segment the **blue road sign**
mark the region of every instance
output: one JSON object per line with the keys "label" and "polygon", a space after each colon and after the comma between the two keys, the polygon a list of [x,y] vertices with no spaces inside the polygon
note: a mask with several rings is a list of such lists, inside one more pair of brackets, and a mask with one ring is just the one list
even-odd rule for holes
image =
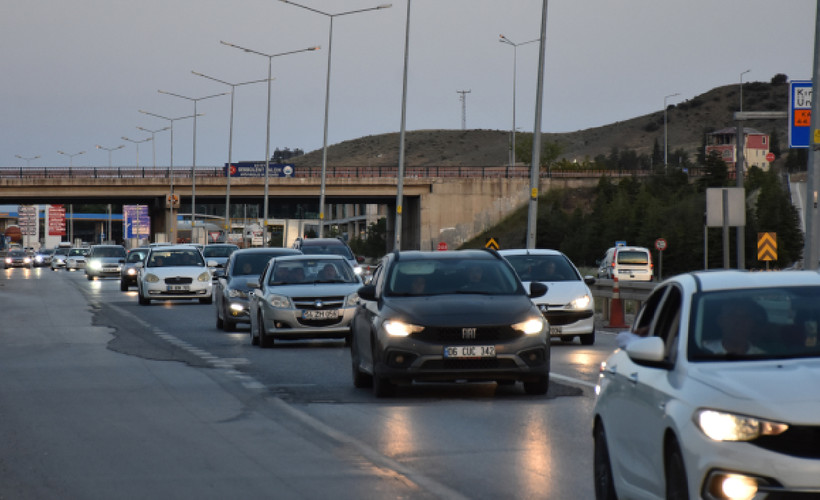
{"label": "blue road sign", "polygon": [[[264,177],[266,162],[235,162],[230,165],[225,164],[226,177],[229,172],[231,177]],[[293,177],[294,173],[294,164],[269,163],[269,177]]]}
{"label": "blue road sign", "polygon": [[810,143],[811,117],[812,89],[812,80],[792,80],[790,84],[789,107],[789,148],[808,148]]}

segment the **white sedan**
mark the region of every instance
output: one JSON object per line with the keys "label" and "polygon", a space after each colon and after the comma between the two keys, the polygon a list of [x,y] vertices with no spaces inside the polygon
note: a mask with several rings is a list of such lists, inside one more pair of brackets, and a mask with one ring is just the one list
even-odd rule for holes
{"label": "white sedan", "polygon": [[137,280],[139,305],[149,305],[152,300],[185,299],[197,299],[202,303],[212,303],[212,275],[199,249],[193,246],[185,245],[152,247],[143,261],[136,264],[139,270]]}
{"label": "white sedan", "polygon": [[639,335],[602,364],[594,411],[594,473],[596,498],[691,498],[724,499],[814,498],[820,497],[820,345],[817,334],[820,323],[820,275],[811,271],[761,272],[720,271],[685,274],[666,280],[653,291],[635,321],[633,332]]}

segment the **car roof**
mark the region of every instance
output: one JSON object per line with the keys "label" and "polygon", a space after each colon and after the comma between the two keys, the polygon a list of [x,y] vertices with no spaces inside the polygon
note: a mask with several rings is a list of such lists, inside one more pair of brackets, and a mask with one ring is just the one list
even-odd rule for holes
{"label": "car roof", "polygon": [[345,242],[339,239],[335,238],[309,238],[303,239],[299,242],[302,246],[337,244],[335,245],[348,246]]}
{"label": "car roof", "polygon": [[271,254],[275,253],[282,256],[287,255],[303,255],[301,251],[294,249],[289,248],[271,247],[257,247],[253,248],[246,248],[237,250],[231,255],[254,254]]}
{"label": "car roof", "polygon": [[551,249],[505,249],[503,250],[499,250],[498,253],[503,256],[508,255],[564,255],[563,253],[557,250]]}
{"label": "car roof", "polygon": [[679,275],[669,279],[687,284],[705,292],[749,288],[760,288],[786,286],[820,286],[820,274],[814,271],[788,271],[766,272],[755,272],[735,270],[717,270],[713,271],[700,271]]}
{"label": "car roof", "polygon": [[287,255],[277,256],[276,259],[278,261],[288,261],[311,260],[338,260],[347,262],[348,259],[345,257],[340,255],[326,254],[297,254],[295,255]]}
{"label": "car roof", "polygon": [[407,260],[430,260],[434,259],[441,260],[451,260],[455,261],[468,260],[493,260],[497,258],[491,251],[487,250],[465,249],[467,250],[435,251],[417,251],[415,250],[399,252],[398,261]]}

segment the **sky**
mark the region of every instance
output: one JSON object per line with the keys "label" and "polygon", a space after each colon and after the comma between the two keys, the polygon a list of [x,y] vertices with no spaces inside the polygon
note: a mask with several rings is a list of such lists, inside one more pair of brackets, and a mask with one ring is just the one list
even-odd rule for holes
{"label": "sky", "polygon": [[[170,136],[167,131],[155,134],[156,142],[132,143],[152,136],[136,127],[159,130],[169,122],[138,112],[143,110],[168,117],[193,115],[194,102],[157,92],[162,91],[198,98],[231,91],[231,87],[191,74],[196,71],[234,84],[264,79],[272,61],[270,152],[278,148],[322,149],[330,18],[277,0],[28,0],[4,3],[0,11],[0,166],[108,166],[149,166],[170,164]],[[779,72],[793,79],[811,79],[817,2],[804,0],[554,0],[548,2],[542,132],[566,132],[601,126],[662,110],[665,95],[669,104],[682,102],[719,86],[743,82],[768,81]],[[400,130],[407,8],[410,1],[406,130],[461,129],[463,110],[458,91],[466,91],[466,128],[510,131],[513,124],[513,57],[517,53],[515,126],[525,132],[534,130],[539,42],[514,48],[499,42],[499,33],[517,43],[539,38],[544,0],[393,0],[391,8],[334,17],[327,144]],[[267,84],[240,85],[235,89],[232,161],[264,161],[266,146]],[[197,101],[196,166],[220,166],[228,161],[230,95]],[[174,121],[174,165],[192,165],[194,155],[193,119]],[[390,0],[297,0],[304,5],[332,14],[373,7]],[[269,58],[220,44],[220,40],[272,55],[321,45],[319,50]]]}

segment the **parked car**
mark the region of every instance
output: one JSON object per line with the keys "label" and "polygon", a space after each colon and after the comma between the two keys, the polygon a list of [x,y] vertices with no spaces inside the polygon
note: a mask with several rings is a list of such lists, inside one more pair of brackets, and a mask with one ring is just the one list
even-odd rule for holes
{"label": "parked car", "polygon": [[27,254],[25,250],[13,249],[15,250],[9,250],[4,260],[6,268],[20,267],[31,268],[33,267],[33,258]]}
{"label": "parked car", "polygon": [[304,254],[309,255],[340,255],[346,258],[356,273],[362,275],[362,270],[360,263],[364,259],[355,256],[346,242],[340,238],[297,238],[291,248],[299,250]]}
{"label": "parked car", "polygon": [[144,261],[136,264],[139,271],[137,279],[138,289],[138,301],[140,305],[149,305],[152,300],[187,299],[197,299],[202,303],[212,303],[212,275],[199,249],[191,245],[174,245],[172,246],[161,246],[150,248]]}
{"label": "parked car", "polygon": [[549,323],[551,337],[557,337],[564,341],[572,341],[577,335],[583,345],[593,345],[595,341],[594,300],[588,285],[595,283],[595,278],[591,276],[582,277],[579,271],[566,255],[556,250],[542,249],[512,249],[498,251],[513,267],[525,286],[534,281],[544,283],[547,287],[547,293],[543,296],[533,299]]}
{"label": "parked car", "polygon": [[68,271],[73,271],[86,268],[86,258],[90,250],[89,248],[83,247],[74,247],[69,250],[65,262],[65,269]]}
{"label": "parked car", "polygon": [[223,269],[217,269],[214,274],[215,282],[213,292],[216,317],[216,326],[226,331],[233,331],[238,323],[250,323],[248,298],[251,291],[259,281],[260,275],[271,258],[287,255],[301,255],[298,250],[286,248],[249,248],[235,251],[230,256]]}
{"label": "parked car", "polygon": [[598,277],[610,279],[617,277],[619,281],[651,281],[654,279],[652,258],[650,250],[644,247],[626,246],[618,246],[608,249],[604,257],[600,262],[600,266],[598,272]]}
{"label": "parked car", "polygon": [[125,260],[120,269],[120,291],[128,291],[131,286],[137,286],[137,281],[138,269],[136,265],[138,262],[142,262],[147,254],[149,249],[148,247],[136,247],[128,250]]}
{"label": "parked car", "polygon": [[86,258],[86,264],[85,269],[87,279],[90,281],[97,277],[119,277],[122,266],[124,264],[127,253],[124,247],[120,245],[96,245],[91,247],[90,251]]}
{"label": "parked car", "polygon": [[226,244],[220,243],[218,244],[210,244],[205,246],[202,250],[203,255],[207,261],[213,261],[217,263],[216,267],[221,268],[224,266],[227,261],[229,256],[240,247],[234,244]]}
{"label": "parked car", "polygon": [[55,271],[60,268],[65,268],[66,261],[70,247],[59,246],[54,249],[54,253],[52,255],[52,259],[50,265],[51,269]]}
{"label": "parked car", "polygon": [[647,335],[632,340],[602,363],[593,414],[594,456],[594,478],[597,498],[704,498],[709,499],[820,498],[820,401],[817,396],[820,373],[820,343],[817,338],[820,321],[820,275],[809,271],[773,272],[709,271],[678,275],[663,282],[651,293],[637,317],[632,330]]}
{"label": "parked car", "polygon": [[270,260],[249,298],[249,310],[251,329],[251,343],[263,347],[273,347],[275,340],[288,340],[312,338],[350,338],[350,324],[358,298],[357,291],[362,283],[345,257],[338,255],[292,255],[279,257]]}
{"label": "parked car", "polygon": [[359,289],[360,304],[353,319],[351,351],[353,382],[356,387],[372,386],[376,397],[391,396],[397,384],[418,381],[450,382],[459,380],[511,382],[522,381],[527,394],[544,394],[548,391],[550,352],[547,322],[531,299],[545,295],[547,287],[537,281],[530,283],[528,292],[508,262],[495,252],[480,250],[464,250],[445,252],[394,252],[384,257],[371,283]]}
{"label": "parked car", "polygon": [[45,248],[41,248],[34,256],[34,265],[37,267],[41,267],[50,266],[54,249]]}

